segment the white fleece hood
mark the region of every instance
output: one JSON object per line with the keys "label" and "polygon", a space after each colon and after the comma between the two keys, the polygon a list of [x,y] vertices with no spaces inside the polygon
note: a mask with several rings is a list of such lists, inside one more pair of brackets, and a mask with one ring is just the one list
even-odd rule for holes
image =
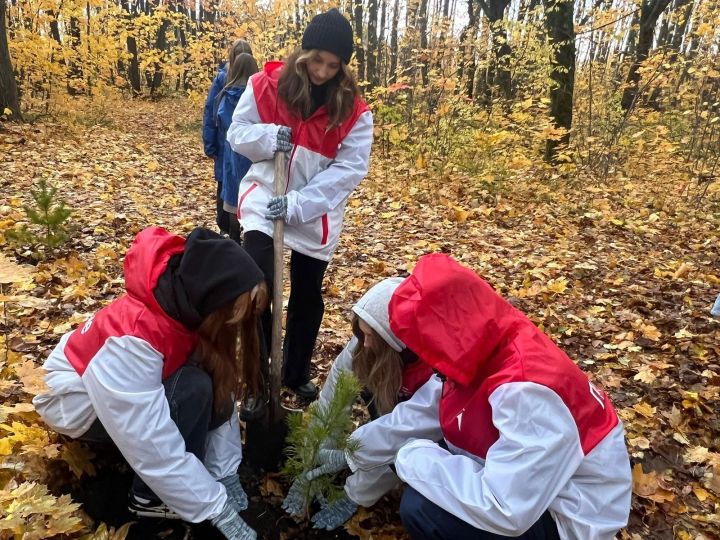
{"label": "white fleece hood", "polygon": [[405,348],[405,344],[397,338],[390,328],[388,307],[392,296],[396,289],[404,280],[404,278],[396,277],[386,279],[378,283],[368,290],[353,307],[352,311],[365,322],[386,342],[396,351],[399,352]]}

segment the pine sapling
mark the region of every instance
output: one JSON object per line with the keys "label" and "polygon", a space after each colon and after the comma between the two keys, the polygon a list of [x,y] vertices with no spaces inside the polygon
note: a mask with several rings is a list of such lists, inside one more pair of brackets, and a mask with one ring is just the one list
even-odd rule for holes
{"label": "pine sapling", "polygon": [[[318,453],[321,448],[336,448],[351,453],[358,449],[358,443],[349,436],[353,426],[351,411],[353,404],[360,394],[361,384],[351,372],[343,372],[338,377],[333,398],[325,405],[321,405],[319,401],[312,403],[304,413],[292,415],[288,418],[289,429],[286,452],[288,456],[283,472],[293,480],[305,478],[305,474],[319,466]],[[304,483],[304,499],[308,504],[315,499],[322,501],[334,502],[342,496],[343,490],[335,484],[335,475],[323,475]]]}
{"label": "pine sapling", "polygon": [[9,232],[8,237],[19,243],[42,244],[47,248],[54,248],[63,243],[69,238],[69,233],[65,223],[71,214],[71,210],[66,207],[64,201],[56,198],[57,188],[48,184],[44,178],[38,182],[38,189],[30,191],[36,205],[35,209],[25,205],[24,210],[30,223],[40,228],[40,232],[36,233],[29,229],[27,225],[23,225],[21,229]]}

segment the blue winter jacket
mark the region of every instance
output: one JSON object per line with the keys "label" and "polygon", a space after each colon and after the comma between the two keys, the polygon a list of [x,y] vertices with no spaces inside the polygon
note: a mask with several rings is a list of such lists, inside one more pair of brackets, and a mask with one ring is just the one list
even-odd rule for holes
{"label": "blue winter jacket", "polygon": [[216,157],[214,167],[214,176],[217,181],[222,181],[222,158],[225,142],[225,138],[224,133],[221,137],[216,122],[216,116],[217,108],[216,99],[219,93],[225,85],[226,73],[226,63],[223,62],[211,85],[204,107],[203,122],[203,134],[204,152],[207,157]]}
{"label": "blue winter jacket", "polygon": [[246,87],[241,86],[229,88],[223,93],[217,108],[217,118],[218,130],[224,142],[224,148],[222,154],[221,199],[232,206],[237,206],[240,181],[247,173],[252,163],[249,159],[233,151],[226,139],[226,135],[232,120],[233,113]]}

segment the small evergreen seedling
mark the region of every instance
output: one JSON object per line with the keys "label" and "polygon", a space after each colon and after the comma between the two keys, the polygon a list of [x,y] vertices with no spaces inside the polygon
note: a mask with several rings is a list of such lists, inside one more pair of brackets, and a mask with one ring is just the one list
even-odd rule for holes
{"label": "small evergreen seedling", "polygon": [[[360,394],[361,384],[351,372],[342,372],[338,378],[333,397],[327,405],[323,406],[317,401],[311,404],[304,413],[292,415],[288,418],[289,430],[287,449],[288,458],[283,471],[293,480],[304,478],[306,473],[318,467],[317,458],[320,448],[335,448],[352,452],[358,449],[358,443],[349,436],[353,426],[351,411],[353,404]],[[334,475],[324,475],[304,484],[304,501],[310,502],[315,499],[333,502],[342,495],[342,489],[334,484]]]}
{"label": "small evergreen seedling", "polygon": [[72,211],[65,207],[65,202],[56,198],[57,188],[48,184],[45,179],[40,179],[37,190],[31,190],[31,194],[36,204],[36,209],[27,205],[23,207],[30,223],[39,227],[41,232],[37,233],[29,229],[27,225],[23,225],[20,230],[8,232],[9,238],[19,243],[36,244],[41,244],[48,248],[54,248],[66,241],[70,237],[65,223]]}

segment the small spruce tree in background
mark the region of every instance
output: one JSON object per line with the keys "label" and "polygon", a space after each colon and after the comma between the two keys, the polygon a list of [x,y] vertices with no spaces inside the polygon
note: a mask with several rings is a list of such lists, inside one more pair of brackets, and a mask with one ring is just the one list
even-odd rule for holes
{"label": "small spruce tree in background", "polygon": [[18,243],[37,245],[41,244],[47,248],[55,248],[69,239],[69,233],[66,223],[72,211],[66,207],[64,202],[56,197],[57,189],[44,179],[40,179],[37,189],[30,191],[36,205],[35,209],[27,205],[23,207],[29,221],[40,232],[33,231],[25,224],[18,230],[8,232],[8,237]]}
{"label": "small spruce tree in background", "polygon": [[[336,448],[352,452],[358,449],[358,443],[349,436],[353,426],[351,410],[353,404],[360,394],[361,384],[351,372],[342,372],[338,378],[333,397],[327,405],[323,406],[317,401],[311,404],[304,413],[291,415],[288,419],[289,429],[286,452],[288,456],[283,472],[293,480],[304,477],[305,473],[319,466],[317,462],[318,451],[322,448]],[[305,500],[309,503],[314,499],[332,502],[338,499],[343,493],[342,488],[334,483],[336,475],[324,475],[304,484]]]}

